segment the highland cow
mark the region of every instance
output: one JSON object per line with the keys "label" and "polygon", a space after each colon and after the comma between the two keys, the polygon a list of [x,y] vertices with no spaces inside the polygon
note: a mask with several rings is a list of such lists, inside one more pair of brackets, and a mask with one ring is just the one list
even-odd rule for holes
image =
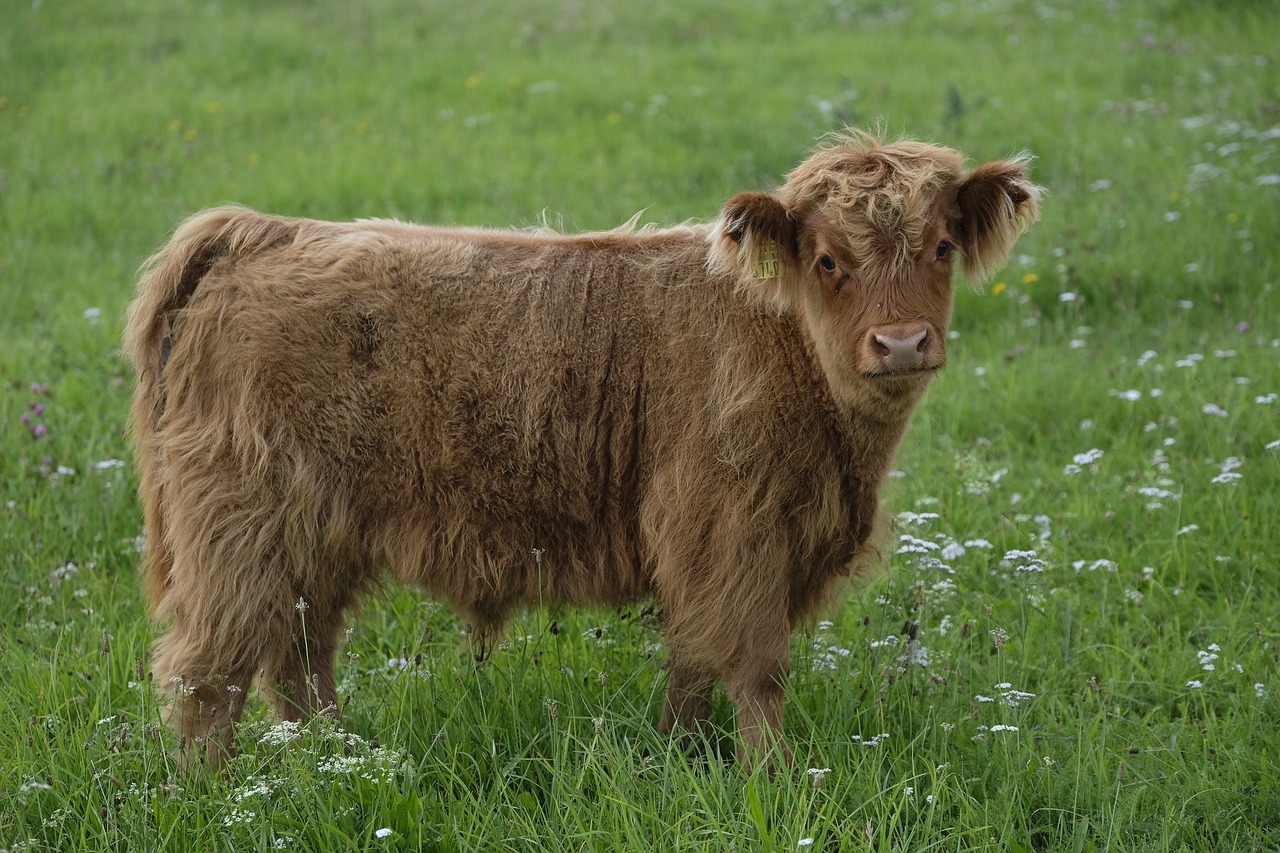
{"label": "highland cow", "polygon": [[337,711],[334,658],[346,611],[384,578],[413,584],[465,614],[483,650],[513,607],[538,603],[615,605],[652,597],[661,610],[670,670],[660,729],[696,728],[709,717],[713,685],[722,683],[736,713],[739,758],[780,749],[791,631],[827,599],[836,580],[860,572],[877,514],[877,494],[916,405],[945,361],[954,264],[975,284],[1004,263],[1020,232],[1036,218],[1038,194],[1023,156],[967,170],[957,151],[913,141],[882,142],[851,130],[826,141],[774,191],[734,195],[712,223],[583,234],[425,227],[384,220],[339,223],[282,218],[228,206],[194,215],[149,263],[128,316],[125,346],[138,375],[131,427],[145,518],[147,591],[154,614],[171,625],[155,646],[154,677],[171,696],[168,718],[191,753],[222,761],[249,685],[257,676],[282,718]]}

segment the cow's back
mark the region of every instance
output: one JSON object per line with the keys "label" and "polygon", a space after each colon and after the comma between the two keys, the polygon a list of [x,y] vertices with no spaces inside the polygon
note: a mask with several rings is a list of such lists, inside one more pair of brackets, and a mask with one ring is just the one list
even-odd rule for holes
{"label": "cow's back", "polygon": [[[198,338],[196,346],[174,353],[180,370],[195,365],[223,401],[229,452],[257,490],[271,489],[279,501],[310,506],[328,535],[291,537],[362,554],[486,622],[515,600],[623,602],[651,589],[638,519],[657,463],[709,419],[725,353],[715,351],[724,335],[731,285],[706,278],[701,235],[687,228],[660,234],[564,238],[520,234],[304,223],[295,242],[212,268],[185,309],[175,340]],[[208,407],[191,416],[207,421]]]}

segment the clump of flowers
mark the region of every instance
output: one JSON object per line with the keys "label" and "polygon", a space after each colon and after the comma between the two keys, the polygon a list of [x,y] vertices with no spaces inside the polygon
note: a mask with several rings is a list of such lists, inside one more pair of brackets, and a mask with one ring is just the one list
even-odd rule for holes
{"label": "clump of flowers", "polygon": [[[37,399],[28,403],[27,410],[22,413],[19,419],[23,426],[26,427],[32,438],[37,439],[47,434],[48,429],[43,419],[46,409],[45,404]],[[38,397],[51,397],[49,386],[45,383],[31,383],[30,392]]]}
{"label": "clump of flowers", "polygon": [[851,656],[851,650],[833,643],[828,633],[833,626],[832,622],[824,620],[818,623],[812,642],[812,648],[814,655],[811,662],[811,668],[815,671],[829,671],[836,670],[842,661]]}
{"label": "clump of flowers", "polygon": [[1068,475],[1079,473],[1087,466],[1093,465],[1101,459],[1104,454],[1102,450],[1095,448],[1083,453],[1073,455],[1073,462],[1064,467],[1063,474]]}

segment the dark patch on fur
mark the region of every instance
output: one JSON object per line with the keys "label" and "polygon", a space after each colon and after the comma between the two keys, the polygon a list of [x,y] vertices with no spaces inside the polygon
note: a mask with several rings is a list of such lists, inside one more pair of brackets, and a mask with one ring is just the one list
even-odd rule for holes
{"label": "dark patch on fur", "polygon": [[356,327],[350,336],[350,357],[356,365],[368,369],[373,367],[375,355],[382,344],[382,336],[380,324],[376,318],[369,314],[364,314],[359,316],[355,322]]}

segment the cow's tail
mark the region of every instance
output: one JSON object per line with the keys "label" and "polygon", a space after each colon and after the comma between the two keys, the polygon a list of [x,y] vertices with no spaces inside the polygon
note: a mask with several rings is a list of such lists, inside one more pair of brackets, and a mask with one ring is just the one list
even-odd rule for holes
{"label": "cow's tail", "polygon": [[165,407],[163,372],[174,342],[171,337],[175,320],[211,268],[221,260],[239,258],[267,248],[291,242],[298,231],[296,221],[267,216],[239,206],[224,206],[198,213],[184,222],[166,245],[143,265],[137,292],[127,314],[122,348],[134,367],[137,380],[129,426],[139,478],[145,528],[143,556],[147,596],[153,608],[158,607],[166,591],[172,560],[166,540],[162,491],[163,441],[159,430]]}

